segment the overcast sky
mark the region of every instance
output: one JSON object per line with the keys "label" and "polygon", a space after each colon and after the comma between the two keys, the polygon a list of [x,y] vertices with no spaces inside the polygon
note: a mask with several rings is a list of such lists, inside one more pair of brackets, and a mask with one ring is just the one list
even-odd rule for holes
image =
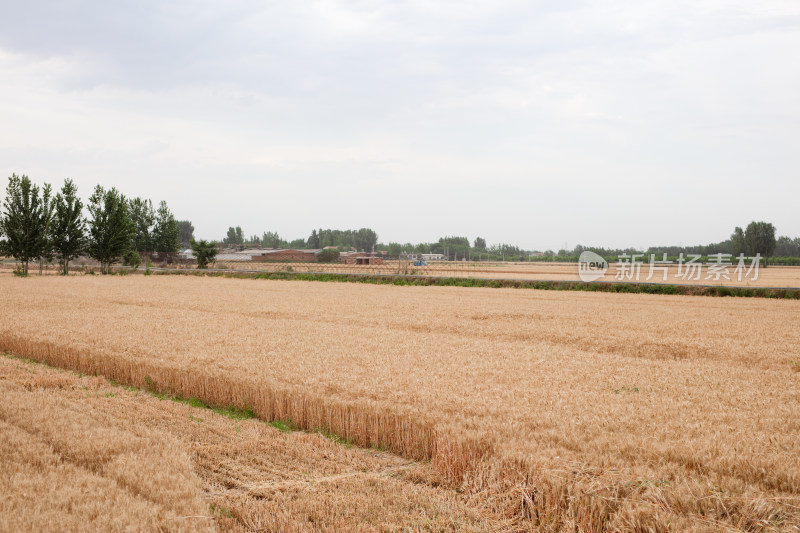
{"label": "overcast sky", "polygon": [[261,1],[123,2],[65,0],[14,2],[2,0],[0,17],[0,171],[5,177],[14,172],[59,185],[66,176],[75,180],[85,198],[96,183],[119,188],[126,195],[166,200],[178,218],[193,220],[197,237],[221,239],[229,225],[241,225],[247,235],[277,230],[284,238],[307,237],[313,227],[374,228],[382,241],[429,241],[453,234],[541,249],[588,244],[616,247],[717,242],[752,219],[772,221],[780,234],[800,235],[800,1],[722,1],[437,1],[309,2]]}

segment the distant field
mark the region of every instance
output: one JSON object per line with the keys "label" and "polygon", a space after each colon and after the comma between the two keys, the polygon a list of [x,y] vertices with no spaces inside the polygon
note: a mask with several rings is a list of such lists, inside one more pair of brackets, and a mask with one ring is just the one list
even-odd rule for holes
{"label": "distant field", "polygon": [[[432,262],[425,266],[415,267],[408,264],[401,265],[398,261],[387,261],[379,265],[365,266],[336,263],[269,263],[249,261],[219,261],[211,268],[268,272],[279,272],[381,275],[408,275],[441,277],[559,281],[579,281],[578,266],[574,263],[518,262]],[[728,278],[709,276],[708,266],[704,264],[700,276],[678,276],[678,265],[669,265],[665,281],[663,271],[656,270],[650,275],[648,263],[640,267],[639,282],[690,285],[714,285],[736,287],[759,287],[800,288],[800,266],[773,266],[759,268],[757,279],[753,279],[753,274],[746,276],[740,281],[734,271],[735,266],[729,267]],[[599,281],[612,282],[637,282],[636,275],[617,278],[616,264],[611,262],[607,274]],[[14,267],[13,261],[5,261],[0,272],[9,273]],[[54,266],[47,270],[48,275],[57,273]],[[38,267],[32,265],[31,273],[38,274]],[[184,265],[193,269],[197,265]],[[167,265],[173,269],[177,265]]]}
{"label": "distant field", "polygon": [[439,483],[461,490],[461,501],[488,519],[503,520],[507,528],[552,530],[797,531],[800,517],[800,301],[786,301],[440,287],[405,287],[186,277],[36,277],[24,279],[0,277],[0,349],[144,387],[250,408],[265,419],[289,419],[302,427],[323,427],[358,444],[382,447],[410,459],[431,461]]}
{"label": "distant field", "polygon": [[[363,266],[340,264],[306,263],[278,263],[234,262],[220,262],[214,267],[238,270],[283,271],[290,269],[295,272],[318,272],[348,274],[409,274],[425,276],[460,277],[533,280],[575,281],[579,280],[577,263],[517,262],[430,262],[427,267],[401,266],[396,260],[373,266]],[[713,275],[709,278],[708,267],[704,266],[699,278],[679,276],[677,264],[669,266],[666,281],[662,271],[656,269],[650,278],[649,265],[643,264],[638,278],[640,282],[677,284],[720,285],[744,287],[783,287],[800,288],[800,266],[773,266],[758,269],[758,279],[752,279],[753,275],[745,277],[740,281],[734,273],[735,265],[729,269],[728,279],[721,277],[717,280]],[[612,261],[603,281],[618,282],[616,265]],[[627,282],[636,282],[635,276],[620,279]]]}

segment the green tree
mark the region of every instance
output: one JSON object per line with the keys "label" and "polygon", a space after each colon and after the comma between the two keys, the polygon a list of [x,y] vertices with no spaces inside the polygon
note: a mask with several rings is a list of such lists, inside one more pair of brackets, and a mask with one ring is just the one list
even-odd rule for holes
{"label": "green tree", "polygon": [[333,248],[327,248],[322,250],[316,254],[317,260],[319,262],[328,263],[337,262],[340,256],[340,253],[337,249]]}
{"label": "green tree", "polygon": [[195,229],[191,222],[187,220],[181,220],[177,222],[179,229],[179,236],[181,247],[188,247],[190,242],[195,238],[193,234]]}
{"label": "green tree", "polygon": [[440,238],[435,248],[434,253],[445,253],[448,257],[448,259],[461,259],[468,256],[470,249],[469,238],[452,236]]}
{"label": "green tree", "polygon": [[265,248],[278,248],[282,247],[282,240],[278,233],[274,232],[264,232],[261,241],[261,245]]}
{"label": "green tree", "polygon": [[216,245],[212,240],[211,242],[203,240],[198,241],[192,240],[190,243],[191,248],[196,258],[198,264],[198,268],[203,269],[208,268],[208,265],[213,263],[217,254],[217,249]]}
{"label": "green tree", "polygon": [[173,254],[179,251],[180,247],[180,229],[177,222],[168,207],[165,201],[161,201],[157,210],[153,232],[153,238],[154,250],[160,254]]}
{"label": "green tree", "polygon": [[125,254],[123,258],[123,264],[126,266],[130,266],[137,270],[141,263],[141,258],[138,252],[130,248]]}
{"label": "green tree", "polygon": [[85,220],[82,213],[83,203],[77,195],[77,188],[71,179],[66,179],[60,192],[56,195],[53,222],[53,247],[59,259],[61,270],[64,275],[68,274],[69,262],[83,253],[87,246]]}
{"label": "green tree", "polygon": [[244,243],[243,232],[241,226],[234,227],[229,227],[227,233],[226,237],[223,241],[224,244],[231,245],[240,245]]}
{"label": "green tree", "polygon": [[777,241],[776,248],[774,252],[775,256],[782,257],[800,257],[800,238],[791,239],[789,236],[780,236]]}
{"label": "green tree", "polygon": [[487,247],[485,239],[480,237],[476,237],[474,241],[474,248],[479,251],[485,251]]}
{"label": "green tree", "polygon": [[[356,249],[367,252],[373,251],[378,239],[378,235],[374,230],[367,228],[361,228],[355,232],[352,245],[356,247]],[[348,243],[333,243],[337,246]]]}
{"label": "green tree", "polygon": [[156,216],[151,199],[136,198],[129,200],[128,210],[130,219],[133,226],[133,233],[131,249],[136,251],[145,256],[149,255],[154,249],[153,228],[156,220]]}
{"label": "green tree", "polygon": [[316,249],[320,247],[320,240],[319,235],[316,230],[312,230],[312,232],[307,242],[308,248],[312,249]]}
{"label": "green tree", "polygon": [[390,242],[388,246],[388,255],[392,257],[396,257],[400,255],[403,251],[403,247],[402,245],[398,243]]}
{"label": "green tree", "polygon": [[37,248],[39,260],[39,270],[41,274],[46,263],[52,262],[54,255],[54,251],[53,244],[54,240],[53,229],[53,216],[55,204],[52,194],[52,188],[50,184],[44,184],[42,191],[42,209],[40,217],[40,224],[41,229],[37,241]]}
{"label": "green tree", "polygon": [[745,240],[745,236],[744,232],[741,227],[736,227],[730,239],[731,245],[732,253],[737,256],[744,253],[747,253],[747,246]]}
{"label": "green tree", "polygon": [[746,254],[753,256],[760,253],[762,257],[768,258],[773,255],[776,245],[775,228],[772,223],[752,221],[747,227],[744,233],[744,238],[746,245]]}
{"label": "green tree", "polygon": [[7,187],[3,215],[0,219],[0,234],[6,236],[0,245],[4,254],[12,256],[20,262],[23,274],[27,274],[30,260],[46,255],[50,240],[49,228],[52,209],[49,195],[50,188],[47,184],[44,189],[44,194],[40,196],[40,190],[26,175],[18,176],[12,173]]}
{"label": "green tree", "polygon": [[89,221],[89,240],[88,249],[89,255],[100,262],[102,273],[110,273],[111,265],[119,261],[130,248],[134,230],[128,211],[128,203],[125,198],[115,187],[105,191],[99,184],[90,199],[87,207],[91,217]]}

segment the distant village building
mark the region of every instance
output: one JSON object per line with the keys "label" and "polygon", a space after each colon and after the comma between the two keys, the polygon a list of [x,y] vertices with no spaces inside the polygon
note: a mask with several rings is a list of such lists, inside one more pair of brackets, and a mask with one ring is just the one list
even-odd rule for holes
{"label": "distant village building", "polygon": [[340,257],[345,264],[358,265],[377,265],[384,264],[384,259],[378,255],[380,253],[358,252],[345,252],[340,255]]}
{"label": "distant village building", "polygon": [[253,250],[250,256],[251,260],[257,262],[317,262],[317,255],[322,249],[276,249],[272,250]]}

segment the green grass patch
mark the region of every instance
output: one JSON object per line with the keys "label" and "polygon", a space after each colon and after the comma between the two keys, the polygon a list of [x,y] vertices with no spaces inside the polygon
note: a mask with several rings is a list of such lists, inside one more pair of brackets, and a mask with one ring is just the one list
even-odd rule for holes
{"label": "green grass patch", "polygon": [[17,355],[6,352],[2,352],[2,356],[19,361],[29,365],[39,365],[44,366],[50,368],[54,368],[47,360],[41,361],[31,358]]}
{"label": "green grass patch", "polygon": [[232,518],[232,514],[231,511],[223,506],[220,506],[213,503],[209,505],[209,509],[213,515],[219,518]]}
{"label": "green grass patch", "polygon": [[616,394],[627,393],[637,393],[639,392],[639,388],[634,386],[635,387],[631,387],[623,386],[620,388],[616,388],[608,385],[608,389],[612,391]]}
{"label": "green grass patch", "polygon": [[186,399],[177,397],[172,397],[171,399],[176,402],[191,406],[191,407],[200,408],[210,409],[211,407],[209,405],[194,397]]}
{"label": "green grass patch", "polygon": [[322,427],[318,427],[313,430],[313,433],[316,433],[332,441],[337,444],[343,445],[348,448],[351,448],[353,445],[353,441],[338,435],[330,432],[327,428]]}
{"label": "green grass patch", "polygon": [[116,388],[121,388],[130,392],[137,392],[137,394],[140,390],[138,388],[122,384],[112,379],[108,379],[110,385]]}
{"label": "green grass patch", "polygon": [[225,416],[234,420],[244,420],[257,418],[254,412],[250,408],[242,409],[231,406],[221,408],[211,408],[214,412],[220,415]]}
{"label": "green grass patch", "polygon": [[240,408],[233,406],[216,407],[207,403],[196,397],[185,398],[175,395],[166,395],[158,392],[153,388],[152,380],[148,383],[149,376],[144,379],[148,386],[147,392],[160,399],[172,401],[193,407],[199,409],[208,409],[219,415],[224,416],[233,420],[245,420],[257,418],[251,408]]}
{"label": "green grass patch", "polygon": [[175,400],[175,397],[166,395],[160,392],[156,386],[153,380],[150,376],[144,376],[144,383],[145,385],[144,390],[148,393],[157,398],[161,400]]}
{"label": "green grass patch", "polygon": [[277,429],[282,432],[286,433],[297,430],[290,418],[286,420],[273,420],[267,424]]}

